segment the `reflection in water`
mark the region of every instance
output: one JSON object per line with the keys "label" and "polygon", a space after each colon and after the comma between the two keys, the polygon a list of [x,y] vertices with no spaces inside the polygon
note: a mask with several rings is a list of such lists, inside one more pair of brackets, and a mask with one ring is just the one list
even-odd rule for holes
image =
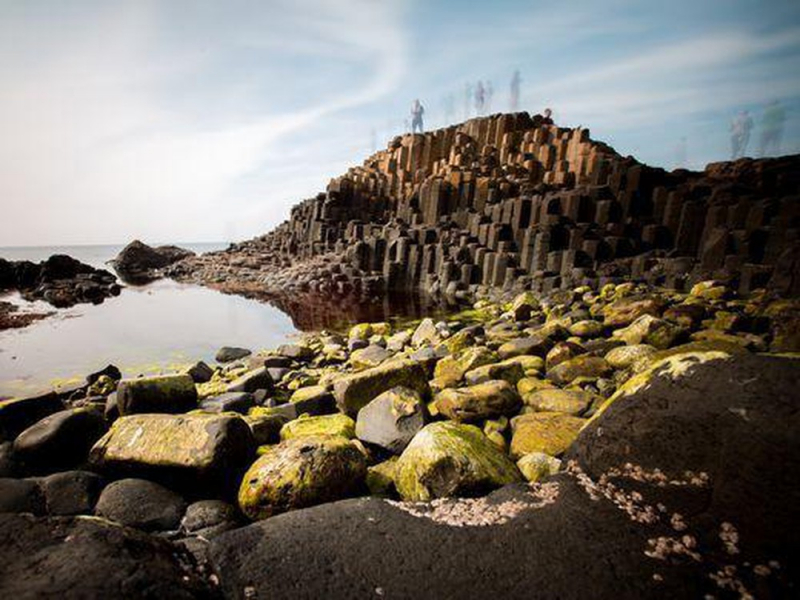
{"label": "reflection in water", "polygon": [[[216,350],[223,345],[243,346],[254,350],[278,347],[292,332],[325,329],[344,332],[350,324],[361,321],[382,321],[394,317],[414,317],[445,312],[448,307],[426,302],[418,298],[395,298],[369,303],[306,295],[250,299],[239,296],[223,294],[211,289],[162,280],[146,286],[124,288],[121,295],[98,306],[82,305],[59,311],[57,315],[23,329],[0,331],[0,397],[32,393],[47,387],[55,381],[80,377],[114,363],[129,377],[140,373],[174,369],[198,360],[212,361]],[[17,295],[6,295],[4,300],[26,305]]]}

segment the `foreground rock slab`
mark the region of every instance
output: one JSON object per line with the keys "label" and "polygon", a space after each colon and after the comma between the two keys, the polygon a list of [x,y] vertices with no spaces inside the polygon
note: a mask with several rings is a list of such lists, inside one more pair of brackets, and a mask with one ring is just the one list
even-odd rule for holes
{"label": "foreground rock slab", "polygon": [[169,542],[94,518],[39,518],[23,515],[0,514],[0,597],[23,600],[46,598],[164,598],[186,599],[214,597],[213,590],[195,570],[189,557]]}

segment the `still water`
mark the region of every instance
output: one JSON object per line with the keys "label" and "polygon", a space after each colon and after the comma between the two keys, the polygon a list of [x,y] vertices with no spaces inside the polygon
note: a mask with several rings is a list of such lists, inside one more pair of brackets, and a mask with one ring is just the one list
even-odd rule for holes
{"label": "still water", "polygon": [[[199,360],[212,361],[216,350],[224,345],[245,347],[254,350],[275,347],[300,330],[344,330],[351,323],[368,320],[378,321],[399,316],[413,317],[444,312],[446,308],[421,303],[420,299],[394,298],[371,304],[344,303],[328,298],[268,298],[250,299],[221,293],[204,287],[182,284],[169,280],[160,280],[144,286],[125,286],[119,296],[110,298],[99,305],[82,304],[68,309],[57,310],[55,315],[24,328],[0,331],[0,397],[15,396],[36,392],[57,383],[82,377],[113,363],[129,376],[170,370]],[[39,262],[56,253],[67,254],[98,268],[109,268],[104,263],[115,256],[123,246],[74,246],[70,247],[0,248],[0,258]],[[29,303],[12,293],[0,295],[0,299],[38,313],[56,310],[44,303]],[[223,249],[226,244],[178,244],[197,253]]]}

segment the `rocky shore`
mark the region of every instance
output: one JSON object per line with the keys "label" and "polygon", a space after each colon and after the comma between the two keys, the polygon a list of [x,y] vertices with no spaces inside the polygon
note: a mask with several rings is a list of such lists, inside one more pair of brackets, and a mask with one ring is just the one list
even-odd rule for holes
{"label": "rocky shore", "polygon": [[318,331],[269,351],[222,348],[213,367],[200,362],[181,373],[124,380],[112,366],[71,388],[0,403],[0,590],[4,597],[157,597],[306,598],[530,596],[578,598],[591,591],[601,597],[790,597],[796,594],[800,476],[797,399],[800,304],[759,292],[742,298],[722,281],[704,281],[683,292],[630,283],[552,291],[544,294],[501,292],[441,321],[361,323],[342,333]]}
{"label": "rocky shore", "polygon": [[[43,301],[56,308],[66,308],[81,303],[99,304],[109,297],[118,295],[121,290],[115,276],[107,271],[94,268],[66,255],[54,255],[37,264],[30,261],[8,261],[0,258],[0,293],[17,290],[26,301]],[[0,330],[15,327],[23,327],[36,320],[47,317],[50,313],[20,311],[13,305],[7,302],[0,302]]]}

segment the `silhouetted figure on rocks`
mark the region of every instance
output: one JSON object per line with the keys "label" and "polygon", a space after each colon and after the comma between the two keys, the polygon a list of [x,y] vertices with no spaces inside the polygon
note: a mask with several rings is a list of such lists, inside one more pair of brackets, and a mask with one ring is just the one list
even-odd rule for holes
{"label": "silhouetted figure on rocks", "polygon": [[519,102],[521,79],[519,70],[515,70],[511,80],[510,89],[510,108],[511,112],[516,112],[519,106]]}
{"label": "silhouetted figure on rocks", "polygon": [[478,81],[475,91],[475,106],[477,115],[482,115],[484,111],[486,98],[486,94],[485,89],[482,82]]}
{"label": "silhouetted figure on rocks", "polygon": [[747,110],[740,112],[733,120],[731,124],[732,161],[745,155],[747,147],[754,124]]}
{"label": "silhouetted figure on rocks", "polygon": [[549,108],[545,108],[543,112],[543,123],[548,125],[552,125],[553,123],[552,114],[552,110]]}
{"label": "silhouetted figure on rocks", "polygon": [[419,133],[423,133],[423,120],[424,108],[418,99],[415,100],[412,106],[411,113],[412,118],[411,129],[412,133],[416,133],[418,128]]}
{"label": "silhouetted figure on rocks", "polygon": [[761,133],[760,156],[764,157],[770,154],[775,155],[779,155],[781,151],[781,142],[784,124],[786,119],[785,111],[778,100],[774,100],[769,104],[765,110],[761,120]]}

